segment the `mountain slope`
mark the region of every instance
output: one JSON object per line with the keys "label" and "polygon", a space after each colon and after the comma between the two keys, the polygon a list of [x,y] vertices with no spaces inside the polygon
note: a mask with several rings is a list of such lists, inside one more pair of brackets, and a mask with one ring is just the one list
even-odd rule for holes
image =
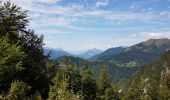
{"label": "mountain slope", "polygon": [[97,49],[93,48],[95,49],[91,49],[82,54],[78,55],[78,57],[82,58],[87,59],[93,56],[101,53],[102,51],[98,49]]}
{"label": "mountain slope", "polygon": [[[126,80],[134,74],[139,69],[144,67],[142,65],[150,63],[156,59],[166,51],[170,48],[170,40],[168,39],[152,39],[132,46],[127,48],[123,49],[123,51],[117,54],[111,56],[106,58],[104,57],[100,59],[102,60],[90,60],[90,61],[78,59],[73,57],[68,57],[68,59],[72,62],[70,63],[79,67],[88,66],[89,66],[93,69],[93,73],[94,71],[96,78],[99,74],[101,69],[103,68],[107,69],[114,83],[115,82],[119,82],[123,80]],[[152,41],[154,42],[151,42]]]}
{"label": "mountain slope", "polygon": [[126,49],[123,47],[116,47],[114,48],[110,48],[103,52],[90,58],[92,60],[101,59],[105,57],[110,57],[114,55],[118,54],[124,51]]}
{"label": "mountain slope", "polygon": [[159,59],[152,63],[148,65],[147,65],[140,70],[132,77],[131,78],[128,82],[127,86],[127,90],[136,89],[139,91],[143,91],[139,93],[141,94],[139,95],[156,100],[169,100],[170,98],[170,51],[167,51],[166,53],[162,55]]}
{"label": "mountain slope", "polygon": [[108,70],[108,72],[113,82],[117,83],[118,82],[123,81],[127,79],[135,73],[138,68],[136,67],[119,67],[117,66],[113,63],[108,62],[94,61],[85,60],[81,58],[77,57],[67,56],[64,56],[60,57],[56,60],[59,62],[61,63],[59,64],[63,64],[67,58],[67,63],[73,65],[74,65],[79,69],[83,67],[88,66],[93,70],[94,76],[97,79],[100,74],[100,72],[103,68],[107,70]]}
{"label": "mountain slope", "polygon": [[140,43],[127,48],[122,52],[115,55],[104,57],[101,59],[104,61],[116,62],[116,63],[127,66],[127,65],[134,66],[139,66],[150,63],[151,62],[158,58],[158,57],[166,51],[170,49],[170,40],[165,38],[163,39],[151,39],[144,42],[142,42]]}
{"label": "mountain slope", "polygon": [[73,55],[67,52],[62,49],[56,49],[48,48],[44,48],[44,54],[47,55],[50,51],[50,58],[52,59],[56,59],[62,56],[73,56]]}

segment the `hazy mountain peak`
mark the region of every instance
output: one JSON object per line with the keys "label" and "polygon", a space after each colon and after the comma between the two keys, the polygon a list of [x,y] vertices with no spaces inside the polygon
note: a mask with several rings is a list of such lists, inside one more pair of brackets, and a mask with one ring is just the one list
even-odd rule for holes
{"label": "hazy mountain peak", "polygon": [[54,50],[60,51],[64,51],[64,49],[60,48],[54,48]]}
{"label": "hazy mountain peak", "polygon": [[123,52],[125,48],[121,46],[117,47],[114,47],[110,48],[99,54],[92,57],[90,58],[93,60],[102,58],[111,56],[119,53]]}
{"label": "hazy mountain peak", "polygon": [[90,49],[83,53],[79,55],[78,56],[82,58],[87,59],[102,52],[103,51],[95,48],[92,49]]}
{"label": "hazy mountain peak", "polygon": [[90,49],[85,52],[102,52],[102,50],[95,48],[91,49]]}
{"label": "hazy mountain peak", "polygon": [[47,55],[51,50],[51,56],[50,54],[51,57],[49,58],[56,59],[62,56],[73,56],[73,55],[66,51],[65,51],[61,48],[50,48],[46,47],[45,49],[44,47],[44,54]]}
{"label": "hazy mountain peak", "polygon": [[54,48],[48,47],[44,47],[44,49],[52,50],[63,51],[65,51],[61,48]]}
{"label": "hazy mountain peak", "polygon": [[164,39],[150,39],[142,43],[146,46],[154,45],[158,46],[170,44],[170,39],[166,38],[162,38]]}

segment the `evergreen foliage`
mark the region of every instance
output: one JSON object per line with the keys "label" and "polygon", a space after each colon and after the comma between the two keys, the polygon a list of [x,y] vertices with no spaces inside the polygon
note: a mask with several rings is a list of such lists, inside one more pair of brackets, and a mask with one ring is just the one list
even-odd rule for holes
{"label": "evergreen foliage", "polygon": [[29,91],[30,91],[31,87],[29,86],[25,83],[21,81],[16,81],[12,82],[12,83],[8,94],[5,98],[9,100],[22,100],[28,98],[26,96]]}
{"label": "evergreen foliage", "polygon": [[23,70],[24,70],[24,69],[23,65],[22,67],[23,61],[25,57],[26,56],[24,52],[21,51],[21,46],[18,46],[18,44],[11,44],[7,42],[9,41],[6,37],[2,37],[0,40],[0,82],[1,80],[0,85],[0,89],[5,90],[3,91],[7,90],[7,87],[8,89],[10,85],[13,80],[18,78],[18,74]]}
{"label": "evergreen foliage", "polygon": [[26,28],[29,22],[27,14],[27,11],[23,11],[21,8],[16,5],[9,3],[11,2],[7,2],[5,3],[0,5],[0,42],[1,50],[0,48],[1,54],[1,58],[0,62],[1,66],[0,68],[1,72],[0,71],[1,77],[0,75],[1,81],[0,86],[3,92],[7,92],[9,89],[10,85],[12,81],[18,79],[23,81],[30,85],[32,87],[31,90],[30,95],[34,94],[37,90],[39,91],[43,98],[46,98],[48,94],[49,85],[50,81],[48,76],[47,75],[47,70],[46,63],[45,59],[47,59],[43,54],[43,48],[42,50],[43,42],[43,36],[39,36],[34,33],[35,32]]}

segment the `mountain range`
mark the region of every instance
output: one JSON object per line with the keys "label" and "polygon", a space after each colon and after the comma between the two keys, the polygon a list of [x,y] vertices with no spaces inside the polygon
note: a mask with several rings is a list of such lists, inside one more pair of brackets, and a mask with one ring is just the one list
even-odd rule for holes
{"label": "mountain range", "polygon": [[[117,63],[117,65],[124,66],[138,66],[146,64],[151,62],[158,58],[161,54],[170,49],[170,40],[166,38],[162,38],[164,39],[150,39],[146,41],[142,42],[138,44],[133,45],[129,47],[124,48],[118,47],[120,48],[113,48],[109,49],[102,53],[91,58],[93,60],[109,61],[115,63]],[[115,50],[119,52],[110,52],[110,50]],[[107,54],[109,55],[106,55]]]}
{"label": "mountain range", "polygon": [[95,55],[99,54],[104,51],[95,48],[91,49],[88,50],[81,54],[76,54],[78,55],[72,54],[66,51],[61,48],[56,48],[56,49],[45,47],[44,49],[44,53],[46,56],[49,52],[50,54],[50,58],[52,59],[56,59],[63,56],[68,56],[79,57],[84,59],[88,59],[94,56]]}
{"label": "mountain range", "polygon": [[68,53],[69,52],[62,50],[64,49],[58,48],[54,49],[50,48],[46,48],[48,47],[44,48],[44,53],[46,56],[49,52],[50,54],[50,58],[52,59],[56,59],[62,56],[74,56],[72,54]]}
{"label": "mountain range", "polygon": [[94,48],[92,49],[91,49],[83,53],[78,55],[78,57],[86,59],[88,59],[94,56],[95,55],[102,53],[104,51]]}
{"label": "mountain range", "polygon": [[110,48],[103,52],[99,54],[95,54],[97,55],[91,57],[90,59],[93,60],[97,59],[101,59],[105,57],[110,57],[114,55],[118,54],[124,51],[125,49],[125,47],[117,47],[113,48]]}
{"label": "mountain range", "polygon": [[111,48],[99,54],[94,56],[87,60],[81,59],[79,57],[67,56],[62,57],[58,58],[59,62],[62,62],[62,59],[66,57],[69,59],[71,65],[72,64],[73,64],[80,68],[84,66],[90,66],[95,74],[96,78],[99,74],[101,69],[105,68],[106,69],[107,69],[109,74],[113,81],[114,82],[121,82],[126,80],[132,76],[135,73],[142,68],[143,68],[143,66],[152,62],[159,58],[161,55],[170,49],[170,40],[165,38],[161,39],[152,39],[136,44],[129,47],[121,47]]}

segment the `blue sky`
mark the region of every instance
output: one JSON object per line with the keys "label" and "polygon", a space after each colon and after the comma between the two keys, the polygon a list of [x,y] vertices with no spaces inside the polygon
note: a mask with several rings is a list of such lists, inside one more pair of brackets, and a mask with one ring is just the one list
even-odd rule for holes
{"label": "blue sky", "polygon": [[[34,29],[36,33],[45,35],[44,43],[45,41],[46,47],[57,48],[62,48],[67,51],[73,52],[82,51],[93,48],[97,48],[103,50],[111,47],[122,46],[129,46],[151,38],[170,38],[170,0],[12,0],[10,1],[21,6],[24,10],[29,10],[28,14],[31,20],[29,28]],[[8,1],[4,0],[2,1]]]}

